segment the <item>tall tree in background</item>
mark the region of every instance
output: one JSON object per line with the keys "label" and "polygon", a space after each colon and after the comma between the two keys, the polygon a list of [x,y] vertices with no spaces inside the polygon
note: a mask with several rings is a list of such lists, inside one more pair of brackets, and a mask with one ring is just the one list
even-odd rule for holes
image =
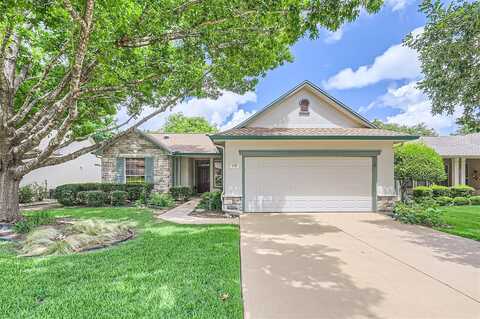
{"label": "tall tree in background", "polygon": [[425,0],[420,7],[427,17],[427,21],[423,33],[415,37],[409,36],[406,40],[406,44],[419,52],[424,79],[419,82],[419,86],[428,96],[432,102],[432,114],[453,114],[454,110],[463,109],[463,116],[461,121],[467,123],[480,123],[480,1],[472,1],[453,0],[450,4],[443,6],[439,0]]}
{"label": "tall tree in background", "polygon": [[376,119],[372,123],[377,127],[381,129],[391,130],[392,131],[404,133],[412,135],[423,136],[438,136],[438,133],[434,129],[427,127],[425,123],[420,123],[412,126],[395,124],[396,123],[385,123],[380,120]]}
{"label": "tall tree in background", "polygon": [[178,114],[173,114],[168,117],[161,131],[165,133],[214,133],[218,131],[218,130],[215,126],[210,124],[205,118],[201,117],[188,117],[180,113],[176,113]]}
{"label": "tall tree in background", "polygon": [[[313,38],[318,37],[320,26],[334,31],[344,22],[354,20],[363,8],[368,12],[376,12],[383,2],[378,0],[350,0],[342,1],[316,0],[103,0],[3,0],[0,4],[0,220],[12,221],[18,219],[18,187],[22,176],[35,169],[65,162],[110,144],[139,125],[189,97],[216,97],[223,89],[241,93],[253,89],[260,75],[292,59],[289,47],[306,34]],[[105,131],[114,131],[120,128],[121,132],[90,146],[65,155],[58,155],[58,150],[74,142]],[[126,107],[132,118],[138,116],[145,105],[153,106],[155,111],[131,125],[129,120],[116,126],[111,123],[119,105]],[[37,148],[41,141],[49,139],[44,149]]]}

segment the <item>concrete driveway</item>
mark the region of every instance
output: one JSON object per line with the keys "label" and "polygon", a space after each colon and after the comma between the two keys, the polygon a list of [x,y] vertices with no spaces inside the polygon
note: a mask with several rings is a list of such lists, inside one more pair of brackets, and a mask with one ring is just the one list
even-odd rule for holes
{"label": "concrete driveway", "polygon": [[245,318],[338,318],[480,318],[480,243],[434,231],[428,228],[401,224],[384,215],[373,213],[319,213],[315,214],[248,214],[241,217],[241,256],[243,295],[245,304]]}

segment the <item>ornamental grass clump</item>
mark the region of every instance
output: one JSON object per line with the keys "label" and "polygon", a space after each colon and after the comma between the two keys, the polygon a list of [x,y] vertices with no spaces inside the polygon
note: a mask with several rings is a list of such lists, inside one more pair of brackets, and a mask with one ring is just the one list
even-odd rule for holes
{"label": "ornamental grass clump", "polygon": [[29,233],[21,243],[20,254],[23,256],[33,256],[62,255],[94,249],[109,246],[115,243],[132,237],[134,224],[127,222],[114,222],[103,220],[82,220],[80,221],[75,221],[68,225],[57,226],[42,226]]}

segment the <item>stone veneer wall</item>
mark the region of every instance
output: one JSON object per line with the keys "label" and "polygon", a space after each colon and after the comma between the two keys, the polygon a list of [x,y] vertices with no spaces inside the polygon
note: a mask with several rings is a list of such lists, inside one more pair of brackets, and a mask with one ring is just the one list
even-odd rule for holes
{"label": "stone veneer wall", "polygon": [[102,166],[102,182],[110,182],[115,183],[117,175],[116,172],[116,160],[118,157],[131,158],[135,158],[154,157],[154,190],[160,192],[167,192],[171,186],[171,173],[172,161],[170,156],[163,150],[151,142],[147,140],[137,132],[133,132],[119,140],[113,145],[103,151],[101,162]]}
{"label": "stone veneer wall", "polygon": [[395,195],[391,196],[384,196],[378,195],[377,198],[377,211],[382,212],[392,212],[395,202],[398,201],[398,196]]}
{"label": "stone veneer wall", "polygon": [[224,211],[241,213],[242,211],[242,197],[240,196],[224,196],[222,201],[223,205],[223,209]]}

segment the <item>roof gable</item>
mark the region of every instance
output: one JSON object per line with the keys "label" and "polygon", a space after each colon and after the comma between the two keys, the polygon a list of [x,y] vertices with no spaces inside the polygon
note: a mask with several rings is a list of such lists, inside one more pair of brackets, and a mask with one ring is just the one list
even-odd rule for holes
{"label": "roof gable", "polygon": [[[274,101],[235,128],[251,127],[278,128],[375,128],[375,126],[366,119],[315,85],[308,81],[304,81]],[[300,112],[300,107],[299,102],[305,99],[308,100],[308,113]]]}

